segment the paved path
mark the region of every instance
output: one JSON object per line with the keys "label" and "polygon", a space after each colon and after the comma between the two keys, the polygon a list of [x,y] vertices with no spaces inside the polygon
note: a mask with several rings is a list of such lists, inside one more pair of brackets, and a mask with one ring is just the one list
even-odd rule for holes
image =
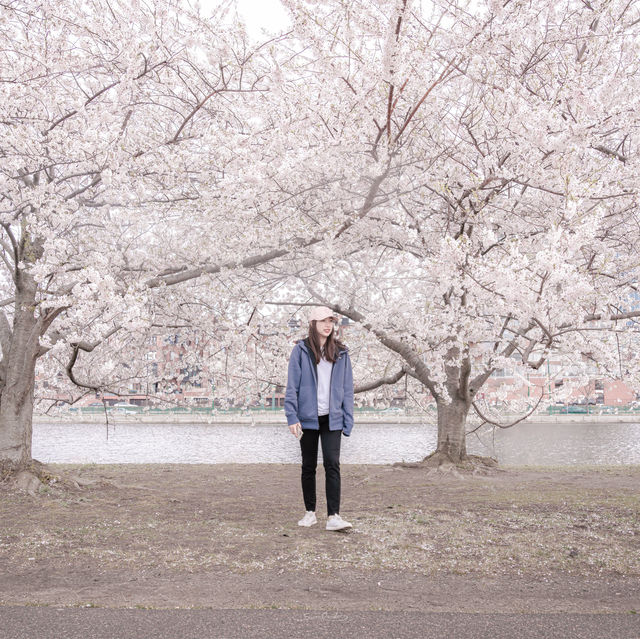
{"label": "paved path", "polygon": [[498,614],[379,612],[356,611],[347,613],[291,610],[166,610],[98,609],[16,606],[0,608],[0,636],[4,639],[144,639],[270,638],[305,639],[334,639],[341,637],[358,639],[640,639],[640,615],[630,614]]}

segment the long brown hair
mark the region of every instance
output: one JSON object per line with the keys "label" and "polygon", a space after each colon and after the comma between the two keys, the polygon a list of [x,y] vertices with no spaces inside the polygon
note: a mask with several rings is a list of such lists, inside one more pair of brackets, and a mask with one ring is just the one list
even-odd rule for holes
{"label": "long brown hair", "polygon": [[315,358],[317,364],[323,356],[328,361],[333,363],[337,360],[340,350],[345,350],[345,345],[335,337],[335,331],[332,331],[327,338],[324,347],[321,347],[319,335],[316,329],[316,320],[312,320],[309,324],[308,341]]}

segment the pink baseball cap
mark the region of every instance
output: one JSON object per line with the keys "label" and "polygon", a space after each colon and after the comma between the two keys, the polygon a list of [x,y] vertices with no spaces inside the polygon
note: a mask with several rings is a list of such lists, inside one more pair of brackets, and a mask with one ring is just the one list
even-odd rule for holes
{"label": "pink baseball cap", "polygon": [[331,309],[325,306],[321,306],[315,307],[310,311],[308,318],[309,322],[316,321],[320,321],[329,317],[337,321],[337,317]]}

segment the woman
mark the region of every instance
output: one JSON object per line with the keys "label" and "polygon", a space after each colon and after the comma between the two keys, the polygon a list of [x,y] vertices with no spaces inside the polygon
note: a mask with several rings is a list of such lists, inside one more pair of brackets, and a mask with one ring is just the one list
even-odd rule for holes
{"label": "woman", "polygon": [[306,514],[297,524],[308,527],[316,524],[316,472],[319,438],[322,446],[328,517],[325,529],[335,531],[351,528],[352,524],[342,519],[339,514],[341,485],[339,457],[340,453],[341,435],[349,436],[353,427],[353,381],[351,364],[347,348],[335,338],[335,331],[337,319],[329,307],[314,307],[309,315],[309,336],[296,344],[290,356],[285,401],[285,412],[290,432],[299,438],[302,455],[302,488]]}

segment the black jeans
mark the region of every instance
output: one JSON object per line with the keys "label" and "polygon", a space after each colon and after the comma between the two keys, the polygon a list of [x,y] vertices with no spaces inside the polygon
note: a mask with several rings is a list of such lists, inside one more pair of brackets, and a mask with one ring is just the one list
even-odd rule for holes
{"label": "black jeans", "polygon": [[318,453],[318,438],[321,442],[325,475],[327,510],[328,516],[339,514],[341,485],[339,460],[342,430],[329,431],[329,416],[319,416],[319,431],[305,429],[300,442],[302,457],[302,468],[301,479],[304,502],[306,511],[316,511],[316,472]]}

